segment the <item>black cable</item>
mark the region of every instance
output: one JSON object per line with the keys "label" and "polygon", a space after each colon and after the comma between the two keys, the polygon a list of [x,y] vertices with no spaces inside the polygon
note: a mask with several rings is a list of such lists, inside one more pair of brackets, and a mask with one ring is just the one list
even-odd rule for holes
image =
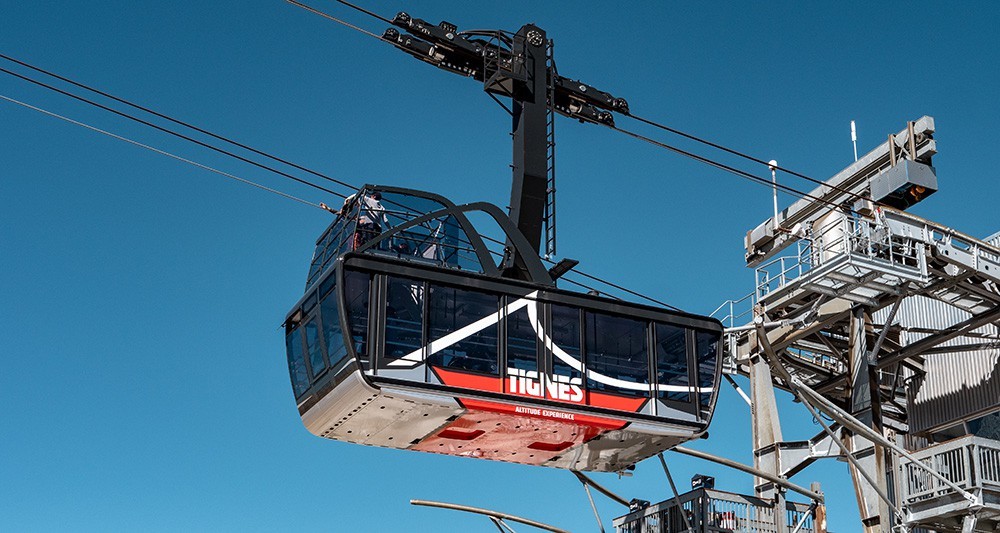
{"label": "black cable", "polygon": [[[635,120],[725,152],[772,168],[770,163],[722,145],[633,114],[625,114]],[[743,177],[765,184],[770,188],[775,188],[775,184],[757,176],[712,161],[693,154],[628,131],[612,127],[622,132],[690,157]],[[855,199],[868,199],[864,196],[783,167],[775,165],[774,169],[848,195]],[[351,28],[394,45],[399,45],[383,38],[295,0],[285,0],[291,3]],[[802,191],[777,183],[776,188],[802,198],[807,198],[837,208],[842,206],[820,199]],[[391,20],[344,0],[334,0],[340,3],[369,15],[389,24],[393,24]],[[469,30],[458,33],[464,35],[490,35],[502,38],[504,32],[500,30]],[[873,202],[877,205],[885,205],[880,202]]]}
{"label": "black cable", "polygon": [[[106,92],[1,53],[0,57],[35,71],[131,107],[222,141],[322,178],[355,191],[359,191],[361,188],[342,181],[325,175],[287,160],[217,134],[184,121],[180,120]],[[181,159],[173,154],[166,153],[154,148],[91,126],[77,122],[59,115],[12,100],[12,102],[27,106],[60,119],[66,120],[139,146],[163,153],[169,156]],[[46,87],[72,97],[79,99],[120,115],[122,114],[112,109],[89,101],[31,79],[0,68],[4,72]],[[163,129],[144,121],[127,116],[144,124],[179,136],[184,139],[215,150],[243,161],[247,160],[225,151],[199,142],[171,131]],[[385,198],[385,203],[408,211],[409,207]],[[183,161],[215,171],[209,167],[187,160]],[[287,177],[287,175],[265,166],[263,168]],[[327,191],[345,199],[348,195]],[[470,246],[471,242],[459,241]],[[310,182],[305,183],[318,187]],[[257,186],[254,182],[250,184]]]}
{"label": "black cable", "polygon": [[[278,157],[153,110],[0,53],[2,58],[76,86],[206,135],[311,174],[356,191],[357,187]],[[0,67],[0,71],[129,119],[212,150],[342,198],[347,196],[273,168],[160,126],[11,71]],[[775,185],[764,178],[742,171],[621,128],[610,126],[614,129],[633,137],[721,169],[771,188]],[[743,157],[759,162],[763,162],[752,157],[642,118],[632,116],[643,122]],[[643,299],[677,310],[678,308],[610,282],[574,269],[577,274]],[[836,207],[840,206],[779,183],[778,188],[795,195]],[[342,23],[347,24],[294,0],[289,2]],[[336,0],[378,18],[382,18],[349,3]],[[594,288],[566,280],[592,290]],[[352,28],[363,31],[348,24]]]}
{"label": "black cable", "polygon": [[[776,165],[772,166],[770,163],[749,155],[708,140],[693,135],[632,114],[625,114],[629,117],[646,124],[680,136],[725,152],[766,166],[775,170],[784,172],[788,174],[831,189],[848,195],[856,199],[868,199],[860,194],[835,186],[823,181]],[[879,205],[883,205],[880,202],[874,202]]]}
{"label": "black cable", "polygon": [[[358,187],[322,174],[284,159],[222,136],[95,88],[6,55],[0,54],[2,58],[77,87],[94,93],[219,140],[292,167],[318,176],[345,187],[357,191]],[[31,78],[0,67],[0,71],[10,75],[136,122],[258,167],[303,184],[342,198],[347,196],[287,173],[158,125]],[[56,117],[182,161],[238,180],[263,189],[310,205],[314,204],[286,194],[175,155],[79,122],[11,99],[11,101]],[[578,270],[571,269],[577,274],[645,300],[679,311],[676,307],[666,303]],[[567,282],[592,290],[597,289],[566,278]],[[504,246],[504,243],[484,236],[485,239]],[[386,203],[399,205],[392,201],[386,199]]]}
{"label": "black cable", "polygon": [[[837,208],[842,207],[830,201],[824,200],[784,184],[775,184],[770,181],[760,177],[711,160],[624,129],[611,126],[611,128],[626,134],[699,161],[716,167],[744,178],[757,182],[770,188],[776,188],[801,198],[806,198]],[[748,155],[718,144],[635,115],[627,115],[639,121],[712,147],[771,167],[768,163]],[[382,37],[373,34],[295,0],[285,0],[288,2],[347,26],[361,32],[385,41]],[[776,166],[775,170],[781,170],[792,175],[829,187],[834,190],[840,191],[857,198],[863,198],[859,195],[825,183],[805,175]],[[392,21],[343,0],[336,1],[391,24]],[[471,30],[463,33],[481,33],[483,30]]]}
{"label": "black cable", "polygon": [[126,105],[135,109],[145,112],[173,123],[190,129],[224,142],[300,170],[354,190],[358,189],[357,187],[268,153],[186,122],[172,117],[93,87],[1,53],[1,58],[72,85]]}
{"label": "black cable", "polygon": [[885,203],[873,200],[864,195],[830,184],[826,182],[777,165],[772,166],[770,162],[722,145],[662,124],[631,114],[625,115],[646,124],[705,145],[742,158],[788,174],[844,194],[858,200],[868,200],[878,206],[886,207]]}
{"label": "black cable", "polygon": [[[64,82],[121,103],[163,119],[262,156],[319,177],[354,191],[360,191],[359,187],[308,168],[282,158],[212,132],[187,122],[183,121],[85,84],[9,56],[0,53],[0,57],[7,60]],[[409,207],[387,200],[386,203],[406,209]],[[247,160],[213,147],[216,150],[244,161]],[[266,169],[287,177],[287,175],[265,166]],[[348,196],[328,190],[336,196],[343,198]],[[115,111],[100,105],[101,109]],[[182,138],[196,142],[189,138],[182,136]],[[62,91],[58,91],[64,94],[69,94]],[[143,124],[150,125],[144,121]],[[27,79],[19,75],[23,79]]]}
{"label": "black cable", "polygon": [[677,311],[682,311],[681,309],[656,299],[631,290],[616,284],[578,270],[574,268],[575,269],[570,269],[570,271],[592,280],[606,285],[622,291],[626,293],[646,300],[671,309]]}
{"label": "black cable", "polygon": [[[392,42],[377,34],[370,32],[320,10],[295,0],[285,0],[289,3],[340,24],[364,34],[393,45],[393,46],[400,47],[397,43]],[[390,23],[391,25],[391,21],[383,19]],[[376,15],[374,16],[381,18]]]}
{"label": "black cable", "polygon": [[[681,309],[656,299],[631,290],[616,284],[573,268],[570,271],[597,282],[617,289],[631,295],[677,311],[682,311]],[[589,290],[598,291],[595,287],[588,286],[578,282],[565,278],[561,278],[573,284],[580,286]],[[485,240],[497,244],[505,246],[505,243],[493,238],[483,235],[480,236]],[[558,263],[549,259],[542,258],[543,261],[553,265]],[[616,299],[621,299],[612,295],[608,295]]]}
{"label": "black cable", "polygon": [[168,134],[188,141],[247,163],[303,184],[344,199],[348,196],[334,191],[266,165],[254,161],[234,153],[193,138],[120,111],[45,83],[0,67],[0,71],[23,80],[77,100]]}
{"label": "black cable", "polygon": [[335,0],[337,2],[366,14],[382,21],[389,24],[392,24],[392,20],[388,19],[368,10],[344,0]]}
{"label": "black cable", "polygon": [[320,205],[311,202],[276,189],[271,188],[255,182],[218,169],[214,168],[166,151],[85,123],[9,97],[1,94],[0,99],[46,115],[84,128],[159,154],[176,160],[217,174],[303,204],[322,209]]}
{"label": "black cable", "polygon": [[[747,172],[712,160],[636,133],[611,125],[606,125],[611,129],[662,148],[731,173],[735,175],[770,188],[777,188],[795,196],[808,199],[825,204],[833,208],[838,209],[843,207],[828,200],[819,198],[784,184],[776,184],[766,179]],[[843,208],[850,212],[856,212],[852,209]]]}
{"label": "black cable", "polygon": [[[623,291],[637,297],[680,312],[680,309],[671,305],[653,298],[620,286],[576,269],[570,269],[570,271],[603,284]],[[590,286],[584,284],[568,278],[559,278],[573,284],[591,291],[600,292],[596,287]],[[483,240],[503,246],[507,246],[504,242],[485,235],[480,235]],[[541,258],[544,261],[553,265],[558,264],[550,259]],[[611,297],[617,300],[622,300],[618,296],[607,294]],[[504,255],[490,250],[492,254],[499,256]]]}

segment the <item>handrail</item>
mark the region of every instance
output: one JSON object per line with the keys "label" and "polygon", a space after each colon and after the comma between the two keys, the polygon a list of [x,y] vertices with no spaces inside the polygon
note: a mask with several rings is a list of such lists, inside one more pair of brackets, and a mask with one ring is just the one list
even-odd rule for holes
{"label": "handrail", "polygon": [[910,502],[919,501],[933,497],[957,492],[954,487],[944,483],[925,470],[930,469],[945,477],[956,486],[972,492],[977,488],[987,485],[996,487],[1000,491],[1000,445],[995,441],[973,436],[966,436],[920,450],[912,453],[914,459],[904,458],[900,462],[905,476],[903,486],[905,499]]}
{"label": "handrail", "polygon": [[532,520],[509,514],[481,508],[449,503],[424,500],[412,499],[410,501],[411,505],[432,507],[478,514],[502,520],[508,520],[520,523],[554,533],[570,533],[569,531]]}

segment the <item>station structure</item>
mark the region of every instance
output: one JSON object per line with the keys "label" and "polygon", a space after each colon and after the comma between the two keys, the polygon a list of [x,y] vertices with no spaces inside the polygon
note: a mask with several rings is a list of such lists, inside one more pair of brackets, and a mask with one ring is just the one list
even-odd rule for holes
{"label": "station structure", "polygon": [[[755,288],[749,295],[725,302],[713,313],[726,324],[725,372],[749,378],[754,465],[758,471],[754,495],[737,495],[703,487],[654,505],[636,507],[613,522],[618,533],[673,531],[825,531],[825,510],[817,499],[810,508],[786,501],[784,487],[762,476],[788,481],[819,459],[835,459],[848,463],[864,532],[1000,531],[1000,233],[981,239],[908,213],[906,209],[936,191],[934,119],[926,116],[914,121],[794,204],[745,233],[746,262],[755,271]],[[824,429],[808,441],[785,441],[776,404],[776,389],[789,392]]]}

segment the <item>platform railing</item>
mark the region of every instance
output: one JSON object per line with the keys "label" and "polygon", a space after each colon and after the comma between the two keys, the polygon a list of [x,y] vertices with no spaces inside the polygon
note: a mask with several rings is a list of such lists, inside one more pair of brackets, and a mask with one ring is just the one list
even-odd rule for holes
{"label": "platform railing", "polygon": [[[901,266],[922,271],[923,267],[922,261],[925,242],[957,242],[951,234],[937,233],[930,226],[898,235],[892,231],[893,226],[882,217],[874,219],[858,218],[845,213],[836,220],[810,229],[798,242],[794,253],[774,258],[756,269],[756,298],[760,299],[832,261],[845,256],[856,257],[895,268]],[[969,244],[970,250],[988,257],[991,252],[975,244]]]}
{"label": "platform railing", "polygon": [[[787,501],[785,515],[786,527],[779,531],[776,525],[775,509],[771,502],[755,497],[708,489],[697,489],[678,496],[679,504],[672,499],[651,506],[614,520],[616,533],[719,533],[742,532],[765,533],[787,533],[793,530],[803,515],[808,515],[809,505]],[[798,531],[809,533],[813,531],[813,518],[809,514]],[[686,515],[691,528],[687,530],[681,511]]]}
{"label": "platform railing", "polygon": [[730,328],[750,322],[753,317],[753,307],[756,302],[755,293],[750,293],[740,298],[727,300],[708,315],[717,319],[726,327]]}
{"label": "platform railing", "polygon": [[[913,453],[914,457],[925,466],[932,469],[965,490],[973,491],[984,488],[1000,492],[1000,442],[993,440],[972,436],[966,436]],[[904,459],[901,465],[903,472],[903,494],[905,503],[916,503],[956,493],[954,489],[947,486],[918,465]]]}

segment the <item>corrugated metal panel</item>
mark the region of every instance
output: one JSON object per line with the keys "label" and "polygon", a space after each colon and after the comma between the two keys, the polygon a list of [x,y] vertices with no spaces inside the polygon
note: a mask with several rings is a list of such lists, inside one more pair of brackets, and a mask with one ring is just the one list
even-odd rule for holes
{"label": "corrugated metal panel", "polygon": [[[1000,349],[990,349],[925,355],[926,376],[912,380],[908,391],[909,401],[909,423],[911,431],[920,432],[948,426],[971,416],[1000,408]],[[943,329],[969,318],[969,313],[939,301],[919,296],[908,298],[902,303],[894,321],[904,328],[900,341],[904,346],[929,335],[907,330],[909,328]],[[988,341],[982,338],[962,336],[944,343],[940,346],[956,346]],[[1000,331],[996,323],[979,328],[973,332],[997,338]],[[889,310],[883,309],[874,316],[876,321],[884,321]],[[1000,233],[995,237],[1000,241]]]}

